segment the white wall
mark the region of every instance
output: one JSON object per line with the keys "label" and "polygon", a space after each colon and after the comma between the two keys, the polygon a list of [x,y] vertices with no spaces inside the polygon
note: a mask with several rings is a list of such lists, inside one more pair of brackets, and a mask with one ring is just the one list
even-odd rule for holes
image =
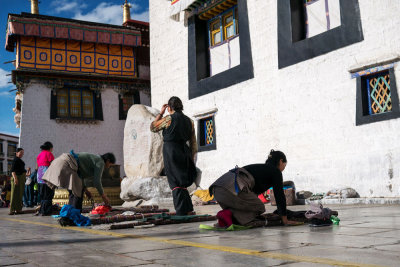
{"label": "white wall", "polygon": [[[25,152],[24,159],[26,166],[34,168],[36,164],[36,157],[40,152],[40,147],[45,141],[49,141],[53,143],[54,147],[53,153],[55,157],[74,149],[75,152],[87,152],[97,154],[102,154],[108,152],[113,152],[116,157],[116,163],[121,165],[121,178],[125,175],[123,169],[123,133],[125,120],[119,120],[119,108],[118,93],[107,87],[101,92],[103,113],[103,121],[99,121],[95,124],[77,124],[56,122],[56,120],[50,120],[50,105],[51,89],[39,81],[35,81],[25,89],[22,110],[20,141],[20,146],[24,148]],[[149,105],[149,99],[146,95],[141,93],[140,96],[142,101]]]}
{"label": "white wall", "polygon": [[[364,41],[354,44],[280,70],[278,68],[277,49],[277,0],[257,0],[247,1],[255,78],[188,101],[188,31],[183,21],[177,22],[169,18],[168,9],[170,2],[150,0],[150,21],[152,106],[158,108],[173,95],[179,96],[184,103],[185,113],[190,116],[200,111],[217,107],[216,126],[217,150],[199,153],[197,165],[203,172],[202,187],[206,188],[217,178],[232,167],[265,161],[270,148],[282,150],[286,153],[289,162],[283,176],[285,180],[294,180],[297,190],[309,190],[315,192],[323,192],[336,187],[349,186],[355,188],[361,196],[389,197],[400,196],[400,144],[399,140],[400,118],[355,127],[356,99],[356,80],[350,78],[349,69],[365,62],[378,62],[400,52],[400,38],[398,27],[400,23],[400,2],[395,0],[359,1],[363,31]],[[396,82],[400,88],[400,66],[395,66]]]}

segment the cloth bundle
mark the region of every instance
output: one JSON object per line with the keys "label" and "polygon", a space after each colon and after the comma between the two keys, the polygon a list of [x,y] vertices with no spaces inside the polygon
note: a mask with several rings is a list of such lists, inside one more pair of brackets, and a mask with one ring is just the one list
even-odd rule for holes
{"label": "cloth bundle", "polygon": [[91,212],[91,214],[100,215],[104,215],[111,211],[111,206],[103,205],[99,206],[98,206],[94,208]]}
{"label": "cloth bundle", "polygon": [[[67,226],[62,224],[70,220],[73,221],[74,224],[78,226],[90,226],[91,224],[91,220],[87,217],[84,216],[80,214],[80,210],[74,208],[70,205],[64,205],[61,210],[60,212],[60,216],[62,217],[59,222],[62,226]],[[68,218],[69,220],[66,220],[62,218]]]}
{"label": "cloth bundle", "polygon": [[337,215],[337,212],[333,212],[331,209],[327,208],[323,208],[322,204],[320,204],[312,203],[311,205],[310,203],[311,209],[306,212],[305,215],[306,218],[311,220],[310,225],[311,226],[328,226],[332,224],[331,217],[333,215]]}
{"label": "cloth bundle", "polygon": [[332,212],[332,210],[328,208],[323,208],[322,204],[312,203],[309,205],[311,206],[310,210],[309,210],[305,213],[305,217],[308,219],[318,219],[323,220],[330,219],[331,215],[335,215]]}

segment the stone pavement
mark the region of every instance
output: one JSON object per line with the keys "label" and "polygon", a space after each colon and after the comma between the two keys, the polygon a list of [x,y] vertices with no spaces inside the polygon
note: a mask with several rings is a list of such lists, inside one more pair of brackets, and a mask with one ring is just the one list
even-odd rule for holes
{"label": "stone pavement", "polygon": [[[291,227],[279,227],[261,228],[235,232],[219,232],[198,230],[199,223],[159,226],[147,229],[130,229],[107,231],[75,227],[63,228],[59,226],[56,220],[50,217],[35,217],[30,214],[7,216],[8,209],[0,209],[0,266],[144,266],[148,267],[163,266],[291,266],[327,266],[331,265],[342,266],[400,266],[400,205],[324,205],[332,209],[338,210],[341,221],[339,226],[312,228],[307,225]],[[195,207],[198,213],[215,214],[219,209],[218,205],[211,206]],[[290,210],[306,210],[308,206],[293,206]],[[267,205],[267,211],[271,212],[276,208]]]}

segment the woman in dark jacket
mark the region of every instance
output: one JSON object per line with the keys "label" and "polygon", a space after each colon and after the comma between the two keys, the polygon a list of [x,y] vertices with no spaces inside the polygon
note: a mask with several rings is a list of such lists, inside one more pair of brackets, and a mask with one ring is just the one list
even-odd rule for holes
{"label": "woman in dark jacket", "polygon": [[25,183],[26,179],[26,175],[30,176],[30,168],[28,168],[28,172],[25,168],[25,164],[22,158],[24,154],[24,150],[21,148],[17,148],[15,157],[12,163],[11,172],[12,175],[11,188],[10,212],[9,215],[20,214],[22,210],[23,202],[22,204]]}
{"label": "woman in dark jacket", "polygon": [[288,221],[286,213],[286,201],[283,188],[283,184],[282,171],[285,169],[287,162],[284,152],[271,150],[265,164],[253,164],[231,170],[219,178],[211,185],[209,190],[211,195],[213,195],[223,210],[217,214],[220,226],[224,227],[229,226],[233,223],[248,226],[261,226],[264,220],[258,217],[265,212],[265,206],[258,197],[259,194],[264,192],[272,186],[277,204],[279,214],[281,215],[282,221],[285,225],[295,225],[299,222]]}
{"label": "woman in dark jacket", "polygon": [[[161,111],[156,117],[151,126],[151,131],[156,132],[162,130],[163,138],[164,142],[163,151],[164,169],[172,192],[174,205],[177,215],[186,215],[194,210],[187,187],[192,185],[196,177],[196,170],[194,162],[194,156],[197,151],[197,147],[193,121],[182,113],[183,105],[181,101],[178,97],[171,97],[167,103],[162,106]],[[163,118],[166,108],[170,114]]]}

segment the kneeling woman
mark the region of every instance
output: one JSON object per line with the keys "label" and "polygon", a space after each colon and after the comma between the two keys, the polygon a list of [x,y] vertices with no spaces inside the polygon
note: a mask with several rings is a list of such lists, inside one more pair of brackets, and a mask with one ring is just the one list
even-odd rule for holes
{"label": "kneeling woman", "polygon": [[233,223],[246,226],[259,226],[264,222],[258,218],[265,210],[265,206],[257,196],[266,191],[272,186],[277,204],[278,211],[285,225],[295,225],[299,223],[290,221],[286,217],[286,201],[283,188],[283,184],[282,171],[285,169],[287,162],[284,152],[271,150],[265,164],[253,164],[231,170],[216,180],[209,188],[210,194],[214,196],[223,210],[218,213],[218,217],[220,226],[229,226]]}

